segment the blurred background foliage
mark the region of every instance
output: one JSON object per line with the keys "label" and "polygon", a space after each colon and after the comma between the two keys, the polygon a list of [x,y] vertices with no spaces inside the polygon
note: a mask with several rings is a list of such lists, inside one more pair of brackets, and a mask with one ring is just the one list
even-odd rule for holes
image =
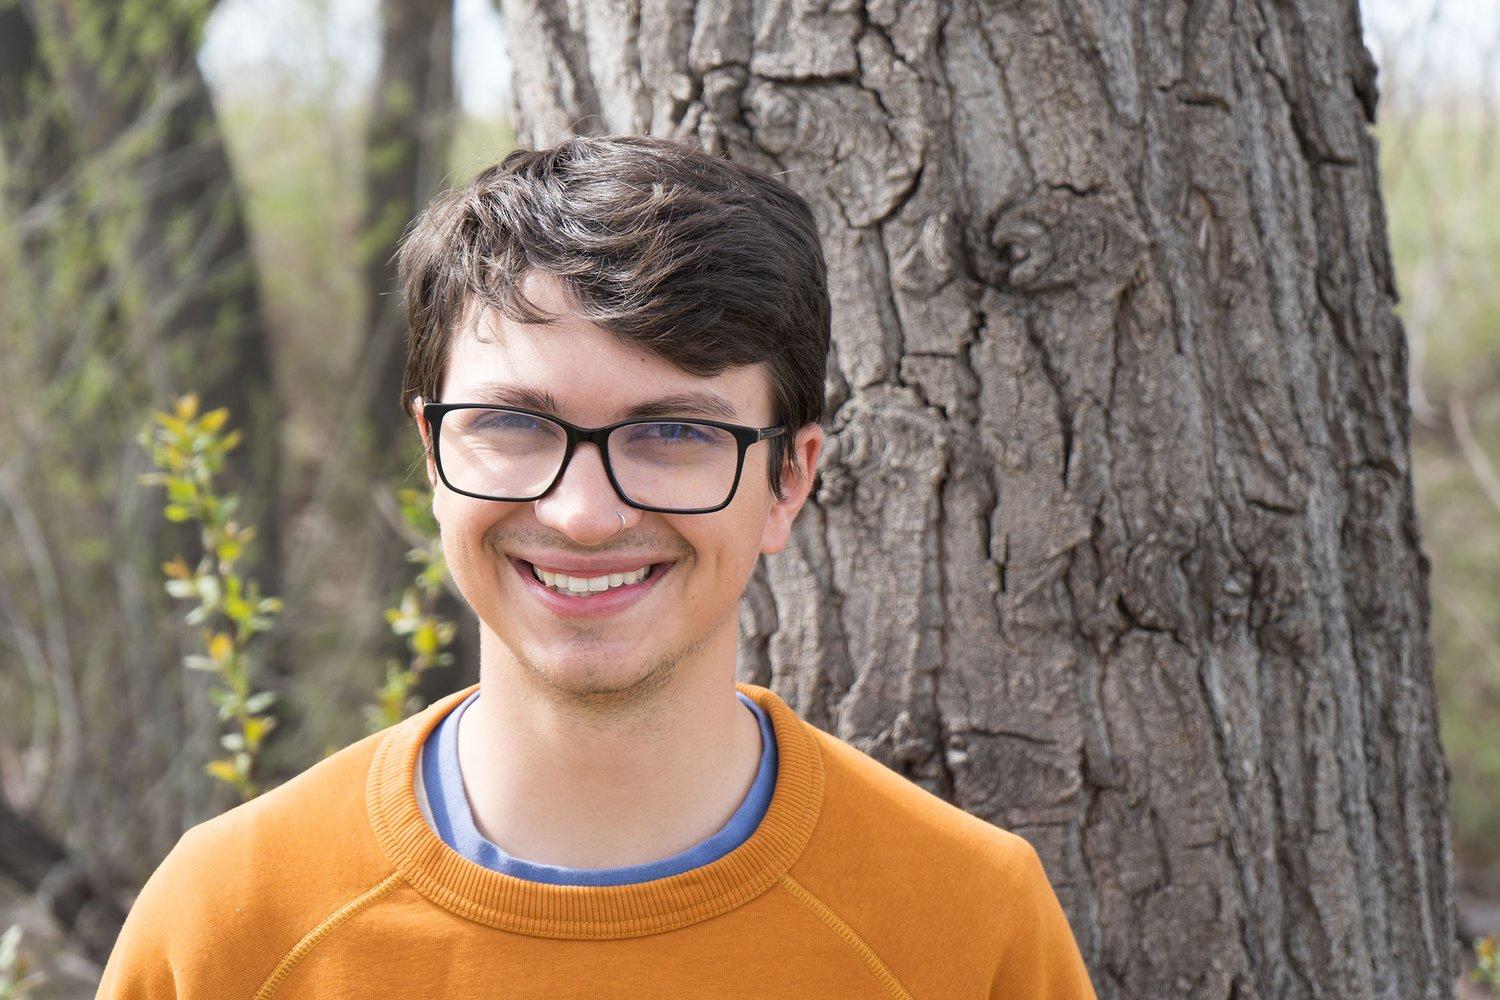
{"label": "blurred background foliage", "polygon": [[1377,132],[1389,230],[1401,298],[1398,310],[1410,339],[1414,474],[1424,547],[1432,562],[1433,638],[1442,735],[1453,778],[1452,796],[1456,867],[1462,897],[1500,900],[1500,7],[1489,3],[1424,1],[1406,5],[1366,3],[1370,45],[1381,67],[1382,98]]}
{"label": "blurred background foliage", "polygon": [[[504,101],[510,76],[498,14],[490,0],[25,0],[0,0],[0,539],[0,903],[0,930],[18,922],[50,978],[30,996],[87,996],[123,904],[184,828],[235,803],[235,794],[202,771],[221,748],[204,672],[180,668],[199,639],[162,587],[161,564],[180,553],[196,559],[193,531],[162,520],[158,493],[135,482],[152,464],[134,437],[152,413],[195,391],[206,410],[225,405],[246,443],[225,469],[226,488],[244,496],[243,519],[257,526],[259,557],[244,569],[285,602],[254,682],[276,693],[277,726],[263,753],[270,785],[367,733],[371,701],[418,704],[471,681],[478,654],[471,616],[428,570],[420,607],[459,623],[450,653],[393,695],[393,661],[411,657],[383,609],[414,608],[412,550],[422,544],[420,443],[391,382],[403,354],[388,257],[410,214],[440,187],[463,181],[513,147]],[[1432,561],[1433,636],[1444,745],[1452,768],[1455,853],[1463,908],[1500,907],[1500,163],[1500,12],[1492,0],[1363,0],[1367,39],[1382,69],[1379,138],[1389,229],[1411,349],[1414,465],[1424,547]]]}
{"label": "blurred background foliage", "polygon": [[1405,299],[1400,309],[1414,348],[1413,429],[1414,469],[1425,548],[1432,560],[1433,636],[1443,739],[1453,774],[1453,821],[1461,871],[1487,884],[1490,895],[1500,890],[1500,746],[1500,474],[1500,204],[1500,153],[1491,119],[1473,107],[1458,107],[1415,121],[1390,123],[1383,155],[1392,240]]}

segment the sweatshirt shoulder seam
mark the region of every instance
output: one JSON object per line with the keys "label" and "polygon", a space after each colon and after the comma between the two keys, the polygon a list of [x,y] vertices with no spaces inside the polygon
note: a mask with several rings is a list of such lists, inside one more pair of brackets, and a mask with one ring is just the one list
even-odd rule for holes
{"label": "sweatshirt shoulder seam", "polygon": [[269,1000],[302,959],[323,939],[344,922],[387,895],[404,881],[400,872],[392,872],[373,887],[348,902],[326,917],[295,944],[281,960],[256,993],[255,1000]]}
{"label": "sweatshirt shoulder seam", "polygon": [[913,1000],[912,996],[867,943],[829,907],[814,894],[788,873],[780,878],[780,884],[792,895],[839,936],[895,1000]]}

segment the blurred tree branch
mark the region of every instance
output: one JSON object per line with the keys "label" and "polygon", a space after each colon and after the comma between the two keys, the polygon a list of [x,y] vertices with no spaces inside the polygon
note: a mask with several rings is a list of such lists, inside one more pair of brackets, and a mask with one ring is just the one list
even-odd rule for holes
{"label": "blurred tree branch", "polygon": [[0,795],[0,872],[37,897],[87,956],[102,965],[123,923],[126,908],[112,892],[103,887],[84,861],[73,855],[45,829],[31,818],[15,811],[4,797]]}
{"label": "blurred tree branch", "polygon": [[1471,469],[1477,482],[1490,502],[1500,511],[1500,478],[1475,436],[1469,417],[1468,409],[1461,396],[1455,395],[1448,400],[1449,423],[1452,427],[1461,453]]}

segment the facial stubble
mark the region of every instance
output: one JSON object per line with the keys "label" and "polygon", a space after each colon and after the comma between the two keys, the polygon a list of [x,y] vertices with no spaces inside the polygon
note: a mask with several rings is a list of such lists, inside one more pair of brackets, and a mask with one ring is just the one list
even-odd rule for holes
{"label": "facial stubble", "polygon": [[[550,671],[519,649],[512,650],[518,665],[537,687],[545,689],[554,702],[583,717],[591,717],[602,723],[634,723],[652,728],[671,723],[670,698],[666,694],[683,665],[692,661],[704,651],[730,614],[738,614],[739,601],[735,601],[708,627],[677,648],[647,658],[640,672],[622,684],[612,684],[601,677],[601,671],[592,666],[579,677],[565,671]],[[607,636],[611,624],[602,621],[589,625],[601,637]]]}

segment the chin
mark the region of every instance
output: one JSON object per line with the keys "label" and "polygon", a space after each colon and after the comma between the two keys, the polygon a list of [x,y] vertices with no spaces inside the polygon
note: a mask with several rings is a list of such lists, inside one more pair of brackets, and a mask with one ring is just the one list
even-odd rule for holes
{"label": "chin", "polygon": [[546,686],[558,694],[571,699],[617,699],[623,697],[636,697],[659,689],[670,679],[673,661],[651,663],[637,654],[628,657],[598,649],[595,644],[584,644],[584,648],[559,653],[555,647],[548,649],[540,661],[531,660],[533,671]]}

